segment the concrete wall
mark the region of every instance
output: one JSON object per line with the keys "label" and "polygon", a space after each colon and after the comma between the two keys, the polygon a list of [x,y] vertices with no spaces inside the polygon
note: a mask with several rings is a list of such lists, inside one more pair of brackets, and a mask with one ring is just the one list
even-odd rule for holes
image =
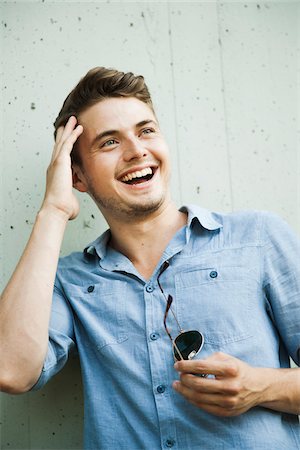
{"label": "concrete wall", "polygon": [[[296,1],[267,2],[247,1],[140,2],[8,1],[2,0],[0,6],[1,34],[1,119],[0,128],[1,238],[0,257],[2,286],[6,283],[24,247],[43,196],[45,172],[52,150],[52,124],[66,95],[88,69],[98,65],[110,66],[144,75],[152,93],[162,127],[172,150],[173,162],[172,190],[177,203],[192,202],[216,210],[227,211],[246,208],[267,209],[278,213],[286,219],[294,229],[300,232],[299,183],[300,169],[297,124],[299,57],[300,3]],[[48,384],[42,392],[15,397],[3,394],[0,398],[1,411],[0,428],[2,449],[80,449],[82,436],[82,398],[79,366],[73,359],[66,369]],[[80,196],[81,214],[69,227],[63,244],[62,255],[81,248],[105,229],[105,222],[87,196]]]}

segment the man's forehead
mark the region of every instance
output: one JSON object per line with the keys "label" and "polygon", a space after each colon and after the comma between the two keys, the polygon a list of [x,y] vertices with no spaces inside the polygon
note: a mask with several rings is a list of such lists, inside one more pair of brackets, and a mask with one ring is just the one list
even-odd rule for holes
{"label": "man's forehead", "polygon": [[89,129],[99,132],[99,126],[103,131],[103,128],[116,129],[121,127],[134,126],[143,121],[156,120],[155,116],[150,106],[136,98],[132,97],[118,97],[116,98],[110,98],[100,101],[89,107],[79,115],[78,119],[80,124]]}

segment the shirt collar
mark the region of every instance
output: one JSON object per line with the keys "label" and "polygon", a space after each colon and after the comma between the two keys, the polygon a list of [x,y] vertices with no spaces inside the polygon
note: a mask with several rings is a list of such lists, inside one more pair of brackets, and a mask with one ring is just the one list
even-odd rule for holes
{"label": "shirt collar", "polygon": [[188,218],[187,227],[190,228],[196,219],[202,226],[204,228],[211,231],[219,229],[223,226],[217,219],[215,214],[206,209],[200,207],[196,205],[189,205],[185,206],[182,206],[180,209],[181,212],[188,212]]}
{"label": "shirt collar", "polygon": [[[215,213],[213,213],[206,209],[200,207],[196,205],[187,205],[180,208],[180,212],[186,212],[188,215],[187,229],[190,230],[194,222],[198,221],[201,226],[209,231],[213,231],[222,228],[222,224],[214,217]],[[110,239],[111,235],[109,228],[102,235],[85,247],[84,252],[86,254],[94,255],[98,255],[100,259],[104,258],[107,252],[107,245]]]}
{"label": "shirt collar", "polygon": [[90,243],[86,248],[85,246],[84,252],[85,254],[94,255],[98,255],[101,260],[105,257],[107,250],[107,246],[110,239],[111,235],[110,229],[108,229],[94,241]]}

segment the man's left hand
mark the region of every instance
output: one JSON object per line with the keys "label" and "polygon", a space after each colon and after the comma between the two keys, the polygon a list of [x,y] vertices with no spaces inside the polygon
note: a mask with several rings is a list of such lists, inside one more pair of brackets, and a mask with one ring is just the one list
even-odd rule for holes
{"label": "man's left hand", "polygon": [[[263,392],[268,388],[265,385],[266,378],[260,376],[260,368],[255,368],[240,360],[224,353],[218,352],[204,360],[200,360],[180,361],[175,364],[175,368],[180,374],[180,381],[174,381],[173,388],[190,402],[200,408],[212,414],[220,416],[236,416],[245,412],[263,401]],[[213,375],[210,377],[200,377],[201,374],[208,375]]]}

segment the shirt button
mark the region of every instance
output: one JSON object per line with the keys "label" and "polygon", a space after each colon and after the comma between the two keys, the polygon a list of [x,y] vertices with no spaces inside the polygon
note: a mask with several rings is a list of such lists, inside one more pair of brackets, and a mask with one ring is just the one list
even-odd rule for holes
{"label": "shirt button", "polygon": [[92,285],[88,287],[87,290],[89,293],[93,292],[95,288],[95,287],[96,286]]}
{"label": "shirt button", "polygon": [[159,339],[160,336],[159,333],[154,332],[150,334],[150,339],[154,341],[158,339]]}
{"label": "shirt button", "polygon": [[154,288],[153,285],[150,284],[146,286],[146,291],[149,293],[153,292]]}
{"label": "shirt button", "polygon": [[216,278],[218,276],[218,272],[216,271],[211,271],[210,274],[211,279],[212,278]]}
{"label": "shirt button", "polygon": [[166,388],[164,385],[159,385],[157,388],[157,392],[160,393],[160,394],[165,392]]}
{"label": "shirt button", "polygon": [[174,446],[175,444],[175,440],[171,439],[167,439],[169,440],[166,440],[166,447],[170,448]]}

